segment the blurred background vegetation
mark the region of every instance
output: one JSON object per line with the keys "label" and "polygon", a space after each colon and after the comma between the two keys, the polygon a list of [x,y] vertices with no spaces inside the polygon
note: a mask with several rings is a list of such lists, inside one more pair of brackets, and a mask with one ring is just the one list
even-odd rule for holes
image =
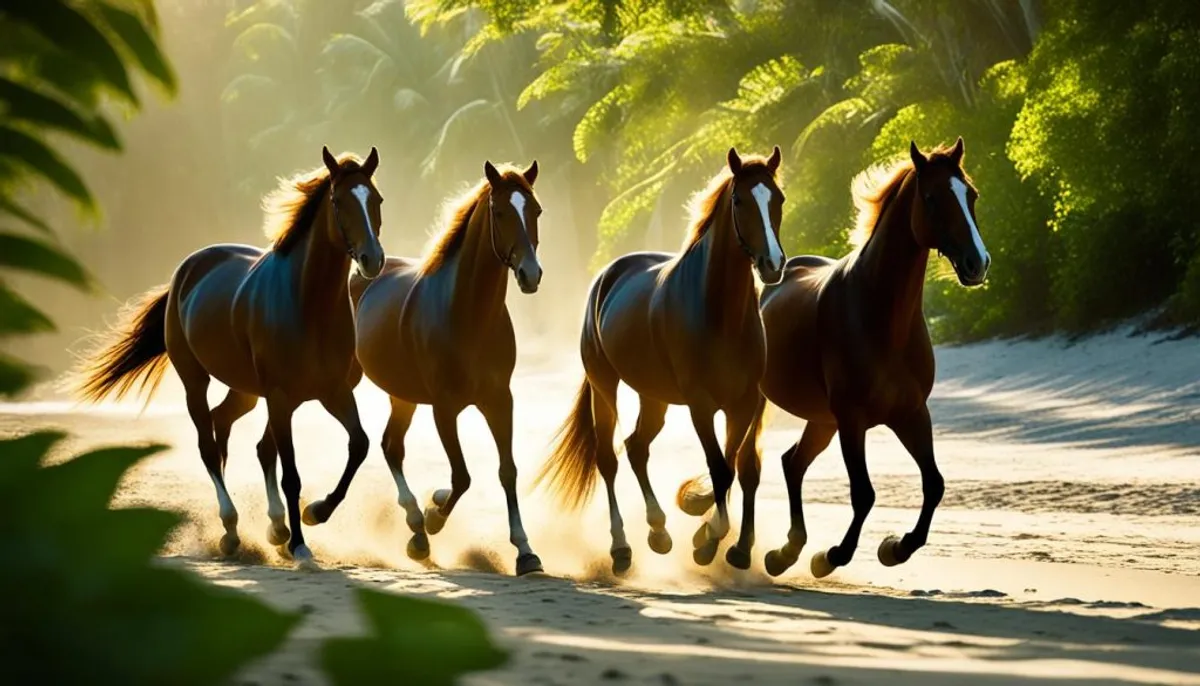
{"label": "blurred background vegetation", "polygon": [[[980,188],[979,221],[995,263],[987,286],[969,292],[944,277],[931,282],[925,304],[939,341],[1090,330],[1140,315],[1167,327],[1200,323],[1200,233],[1188,202],[1200,189],[1195,157],[1200,121],[1200,4],[1184,0],[1113,4],[1078,0],[354,0],[158,0],[161,44],[178,77],[178,99],[169,105],[146,101],[142,116],[125,121],[118,103],[108,103],[127,153],[120,159],[81,149],[74,156],[104,209],[102,232],[72,232],[64,237],[110,294],[106,303],[62,289],[43,301],[65,328],[53,346],[35,339],[22,352],[55,369],[70,362],[64,348],[111,317],[118,302],[166,278],[187,252],[218,241],[261,243],[259,200],[281,174],[316,166],[319,146],[361,152],[378,145],[385,207],[384,242],[389,252],[413,254],[423,246],[443,199],[480,178],[483,161],[539,162],[547,288],[535,298],[512,298],[524,335],[575,334],[582,293],[595,267],[623,250],[676,248],[683,232],[682,203],[721,163],[728,146],[759,153],[778,143],[785,151],[785,247],[789,253],[843,254],[851,221],[850,178],[867,166],[901,156],[911,138],[924,148],[965,136],[968,168]],[[77,220],[57,197],[29,192],[22,199],[61,226]]]}

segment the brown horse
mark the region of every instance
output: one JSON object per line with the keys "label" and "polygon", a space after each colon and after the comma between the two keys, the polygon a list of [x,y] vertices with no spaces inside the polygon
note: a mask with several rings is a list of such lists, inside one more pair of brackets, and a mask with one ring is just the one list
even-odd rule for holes
{"label": "brown horse", "polygon": [[[531,188],[539,173],[536,161],[525,171],[499,170],[489,162],[484,163],[486,180],[465,194],[447,227],[423,260],[389,258],[383,275],[371,282],[355,278],[350,286],[356,306],[357,354],[366,376],[390,396],[391,414],[382,439],[383,452],[397,486],[398,500],[413,534],[407,546],[408,556],[420,560],[429,556],[428,534],[437,534],[471,483],[457,433],[457,417],[472,404],[483,414],[496,442],[500,463],[499,477],[506,494],[511,543],[518,549],[517,575],[543,570],[540,560],[532,551],[522,525],[516,490],[517,471],[512,454],[513,404],[510,384],[516,361],[516,344],[512,322],[505,301],[509,270],[523,293],[536,293],[543,272],[537,257],[539,203]],[[405,437],[418,404],[432,405],[435,424],[451,465],[451,488],[434,491],[423,515],[403,473]]]}
{"label": "brown horse", "polygon": [[[221,552],[231,555],[238,546],[237,513],[224,484],[230,426],[265,397],[270,423],[258,449],[268,497],[269,539],[274,545],[288,544],[288,550],[299,565],[312,566],[312,556],[303,539],[299,502],[301,482],[296,466],[291,430],[292,413],[303,402],[318,399],[349,433],[349,457],[339,484],[325,499],[311,504],[303,516],[309,521],[325,521],[342,500],[369,447],[351,390],[361,377],[354,362],[354,329],[347,282],[352,260],[368,279],[379,273],[385,261],[379,239],[381,197],[371,180],[380,159],[374,147],[364,163],[346,155],[337,160],[324,148],[324,167],[283,182],[268,200],[267,234],[275,241],[268,251],[244,245],[213,245],[192,254],[179,265],[169,285],[149,292],[112,333],[112,338],[82,369],[77,392],[86,400],[97,401],[113,393],[118,398],[135,389],[153,394],[170,360],[184,385],[188,410],[198,434],[200,455],[215,487],[225,534],[221,541]],[[211,377],[230,387],[224,401],[210,411],[206,395]],[[277,451],[283,466],[282,483],[290,529],[285,522],[275,474]]]}
{"label": "brown horse", "polygon": [[889,535],[878,548],[879,561],[888,566],[902,563],[926,543],[934,511],[943,495],[944,482],[935,462],[928,400],[934,381],[934,356],[922,308],[923,288],[930,251],[937,250],[949,259],[961,284],[970,287],[983,283],[991,262],[975,220],[976,191],[962,168],[964,145],[960,137],[952,148],[934,150],[928,157],[911,144],[909,160],[861,175],[855,185],[860,247],[839,261],[801,255],[790,260],[782,283],[763,291],[762,310],[768,343],[767,369],[760,387],[768,400],[808,422],[799,441],[781,456],[789,496],[791,523],[787,544],[766,554],[765,565],[770,575],[779,575],[794,563],[807,541],[800,490],[808,467],[838,433],[850,482],[853,519],[841,543],[812,557],[811,572],[819,578],[852,561],[862,526],[876,498],[865,466],[865,431],[881,424],[891,429],[917,463],[922,478],[923,504],[915,529],[901,538]]}
{"label": "brown horse", "polygon": [[[691,228],[680,254],[638,252],[618,258],[598,275],[591,286],[582,330],[581,353],[586,375],[571,413],[559,433],[559,441],[538,479],[547,478],[566,506],[578,506],[592,494],[597,469],[606,483],[611,524],[613,572],[623,574],[631,565],[631,550],[626,540],[614,490],[617,459],[613,446],[618,382],[624,381],[640,395],[640,411],[635,429],[624,443],[646,504],[650,547],[662,555],[672,548],[663,513],[647,479],[649,445],[662,429],[669,404],[688,405],[716,492],[717,512],[693,537],[695,561],[708,565],[729,528],[725,502],[734,474],[727,460],[757,464],[755,412],[759,400],[758,385],[765,363],[765,342],[751,265],[765,283],[779,281],[785,259],[777,238],[784,198],[774,179],[782,156],[777,146],[771,157],[742,160],[734,148],[728,152],[728,164],[693,201]],[[725,413],[727,427],[724,453],[715,434],[713,420],[717,410]],[[748,551],[730,550],[729,559],[749,565]]]}

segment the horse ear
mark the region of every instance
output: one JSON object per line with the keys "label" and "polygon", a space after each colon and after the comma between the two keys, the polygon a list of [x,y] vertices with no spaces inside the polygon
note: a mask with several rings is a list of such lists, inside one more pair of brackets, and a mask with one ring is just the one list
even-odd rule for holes
{"label": "horse ear", "polygon": [[534,184],[538,175],[538,164],[535,159],[530,166],[523,172],[523,176],[530,186]]}
{"label": "horse ear", "polygon": [[331,176],[336,175],[340,169],[339,165],[335,157],[330,152],[326,146],[323,146],[322,154],[324,163]]}
{"label": "horse ear", "polygon": [[372,147],[371,151],[361,168],[361,170],[367,177],[371,177],[377,169],[379,162],[379,156],[376,148]]}
{"label": "horse ear", "polygon": [[965,152],[963,139],[960,135],[950,153],[950,158],[955,164],[960,166]]}
{"label": "horse ear", "polygon": [[767,162],[768,167],[772,173],[775,173],[779,168],[781,160],[781,150],[777,144],[774,148],[772,153]]}
{"label": "horse ear", "polygon": [[742,165],[741,159],[735,147],[731,147],[727,156],[728,165],[732,173],[736,175],[741,171]]}
{"label": "horse ear", "polygon": [[493,164],[489,161],[485,161],[484,169],[486,178],[491,186],[496,187],[501,183],[502,178],[499,172]]}
{"label": "horse ear", "polygon": [[928,161],[927,157],[919,150],[915,142],[916,141],[910,141],[910,155],[914,168],[918,172],[920,172]]}

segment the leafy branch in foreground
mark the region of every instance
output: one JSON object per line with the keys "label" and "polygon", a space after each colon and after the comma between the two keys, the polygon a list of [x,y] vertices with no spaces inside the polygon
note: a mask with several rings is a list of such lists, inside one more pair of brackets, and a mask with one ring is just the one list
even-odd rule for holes
{"label": "leafy branch in foreground", "polygon": [[205,582],[184,571],[167,568],[155,562],[155,556],[181,517],[151,508],[109,509],[109,503],[123,475],[141,460],[160,451],[164,446],[125,447],[97,450],[49,467],[42,464],[49,450],[64,437],[58,432],[41,432],[0,442],[0,536],[6,542],[0,554],[0,587],[9,589],[4,621],[0,623],[0,659],[13,683],[214,684],[229,678],[243,663],[274,650],[301,618],[297,615],[272,609],[255,599]]}

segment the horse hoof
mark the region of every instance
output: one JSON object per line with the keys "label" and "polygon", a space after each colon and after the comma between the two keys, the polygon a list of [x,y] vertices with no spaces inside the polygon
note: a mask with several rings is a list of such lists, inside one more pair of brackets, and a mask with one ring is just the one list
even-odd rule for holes
{"label": "horse hoof", "polygon": [[219,548],[222,555],[226,557],[232,556],[238,549],[240,545],[240,540],[238,536],[235,532],[228,532],[222,536],[219,544]]}
{"label": "horse hoof", "polygon": [[677,505],[681,511],[690,516],[699,517],[707,513],[714,505],[715,499],[711,491],[699,494],[688,491],[681,490],[677,495]]}
{"label": "horse hoof", "polygon": [[317,500],[307,505],[302,512],[302,520],[305,525],[314,526],[324,523],[328,520],[331,514],[329,507],[324,500]]}
{"label": "horse hoof", "polygon": [[737,569],[742,570],[748,570],[751,565],[751,557],[749,551],[743,551],[738,545],[733,545],[727,550],[726,559],[727,563]]}
{"label": "horse hoof", "polygon": [[706,545],[711,539],[708,523],[703,523],[696,531],[693,536],[692,541],[693,548],[700,548]]}
{"label": "horse hoof", "polygon": [[714,540],[708,540],[701,546],[695,548],[693,552],[693,558],[695,563],[700,566],[706,566],[712,563],[717,552],[718,546],[718,541]]}
{"label": "horse hoof", "polygon": [[276,524],[273,523],[268,525],[267,536],[268,542],[274,546],[281,546],[287,543],[290,539],[290,531],[286,525],[282,523]]}
{"label": "horse hoof", "polygon": [[892,535],[885,538],[881,543],[878,549],[878,557],[880,562],[885,566],[890,567],[895,566],[907,561],[908,556],[904,555],[902,540],[899,536]]}
{"label": "horse hoof", "polygon": [[425,532],[430,535],[434,535],[441,531],[446,522],[446,517],[441,514],[436,505],[432,504],[426,508],[424,515]]}
{"label": "horse hoof", "polygon": [[618,548],[611,551],[612,563],[612,572],[618,576],[623,576],[628,573],[631,566],[632,558],[632,551],[627,545],[626,547]]}
{"label": "horse hoof", "polygon": [[829,561],[827,551],[822,551],[815,554],[811,559],[810,568],[812,575],[816,578],[823,578],[829,576],[835,570],[835,566]]}
{"label": "horse hoof", "polygon": [[651,529],[648,538],[649,547],[656,553],[662,555],[668,554],[673,549],[673,542],[669,533],[664,529]]}
{"label": "horse hoof", "polygon": [[320,567],[315,561],[311,552],[306,545],[300,544],[296,549],[292,551],[292,557],[295,562],[297,569],[305,571],[319,571]]}
{"label": "horse hoof", "polygon": [[406,551],[409,558],[415,561],[422,561],[428,558],[430,554],[430,547],[427,535],[423,534],[414,534],[408,542]]}
{"label": "horse hoof", "polygon": [[766,555],[764,559],[764,565],[768,574],[773,577],[778,577],[790,568],[795,562],[797,558],[787,558],[784,554],[777,550],[771,550]]}
{"label": "horse hoof", "polygon": [[523,576],[532,573],[543,572],[543,566],[538,556],[533,553],[526,553],[518,556],[516,563],[516,576]]}

